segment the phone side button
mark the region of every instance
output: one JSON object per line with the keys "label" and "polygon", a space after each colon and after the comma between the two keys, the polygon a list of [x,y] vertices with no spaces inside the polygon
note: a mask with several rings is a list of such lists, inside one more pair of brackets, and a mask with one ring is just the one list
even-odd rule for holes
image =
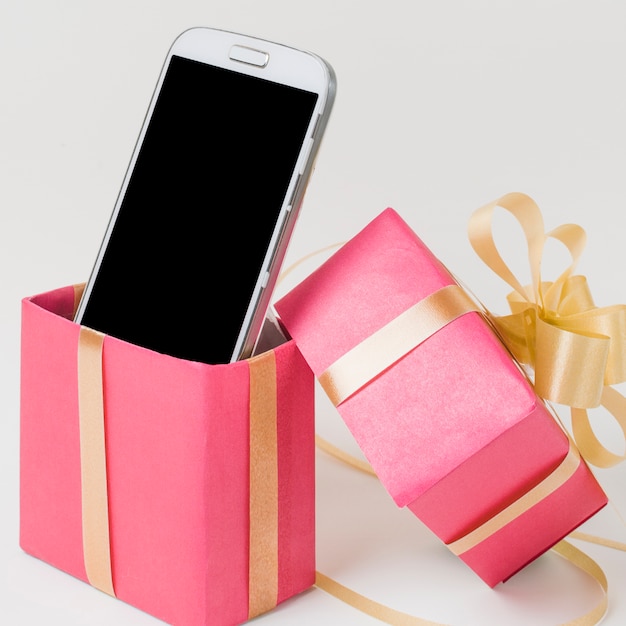
{"label": "phone side button", "polygon": [[298,173],[298,177],[294,186],[289,202],[287,207],[287,211],[291,211],[293,207],[294,200],[299,188],[301,181],[302,175]]}
{"label": "phone side button", "polygon": [[268,283],[270,274],[269,271],[266,271],[262,281],[261,288],[261,289],[265,289]]}
{"label": "phone side button", "polygon": [[310,139],[315,139],[318,128],[321,118],[321,114],[318,114],[317,118],[314,125],[313,129],[310,135]]}

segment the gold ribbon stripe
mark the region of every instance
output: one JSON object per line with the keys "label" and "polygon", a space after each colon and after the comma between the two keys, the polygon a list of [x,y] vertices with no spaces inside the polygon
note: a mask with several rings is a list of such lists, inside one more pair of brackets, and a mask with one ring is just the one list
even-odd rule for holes
{"label": "gold ribbon stripe", "polygon": [[276,364],[274,352],[270,351],[249,360],[250,376],[250,501],[249,508],[250,530],[249,570],[249,620],[276,607],[278,595],[278,477]]}
{"label": "gold ribbon stripe", "polygon": [[559,466],[537,485],[504,509],[477,528],[454,542],[446,545],[455,555],[460,555],[470,550],[500,530],[544,499],[548,497],[567,482],[577,470],[581,462],[581,458],[575,446],[570,443],[569,451]]}
{"label": "gold ribbon stripe", "polygon": [[82,327],[79,334],[78,353],[78,388],[80,443],[83,545],[84,561],[87,577],[91,585],[110,595],[115,596],[112,578],[106,464],[106,452],[102,374],[102,358],[104,335],[95,331]]}
{"label": "gold ribbon stripe", "polygon": [[402,313],[364,340],[338,359],[319,376],[319,382],[336,407],[411,351],[448,324],[466,313],[479,311],[476,304],[460,286],[453,284],[445,287],[431,294]]}

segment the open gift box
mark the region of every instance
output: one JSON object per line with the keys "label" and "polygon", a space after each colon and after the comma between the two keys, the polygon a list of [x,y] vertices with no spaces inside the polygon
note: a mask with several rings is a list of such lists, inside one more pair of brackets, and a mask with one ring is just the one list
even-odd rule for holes
{"label": "open gift box", "polygon": [[314,505],[314,377],[292,340],[252,359],[226,365],[210,365],[173,358],[80,328],[72,320],[78,290],[68,287],[23,300],[22,316],[20,545],[27,552],[169,623],[188,626],[240,624],[315,584]]}
{"label": "open gift box", "polygon": [[605,505],[608,501],[584,461],[468,295],[393,209],[387,209],[274,306],[281,322],[300,349],[396,505],[409,508],[491,587],[502,582],[540,555]]}

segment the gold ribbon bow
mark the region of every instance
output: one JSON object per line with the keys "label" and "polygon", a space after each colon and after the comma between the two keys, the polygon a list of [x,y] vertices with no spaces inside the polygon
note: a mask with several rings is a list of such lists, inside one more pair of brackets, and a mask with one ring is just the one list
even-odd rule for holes
{"label": "gold ribbon bow", "polygon": [[[593,465],[606,468],[626,460],[626,453],[619,455],[607,449],[595,435],[586,410],[603,405],[620,425],[626,442],[626,398],[610,386],[626,380],[626,304],[599,308],[595,306],[585,277],[573,273],[587,239],[584,230],[576,224],[564,224],[545,234],[543,219],[538,206],[529,196],[521,193],[510,193],[480,208],[471,216],[468,231],[470,243],[483,262],[514,289],[507,297],[512,314],[505,316],[488,315],[505,344],[517,360],[533,370],[535,391],[545,400],[569,406],[571,411],[573,436],[584,458]],[[521,226],[526,238],[532,284],[523,287],[503,260],[495,245],[492,228],[493,213],[498,206],[510,212]],[[571,263],[554,282],[541,282],[540,269],[545,244],[551,237],[565,246],[571,257]]]}

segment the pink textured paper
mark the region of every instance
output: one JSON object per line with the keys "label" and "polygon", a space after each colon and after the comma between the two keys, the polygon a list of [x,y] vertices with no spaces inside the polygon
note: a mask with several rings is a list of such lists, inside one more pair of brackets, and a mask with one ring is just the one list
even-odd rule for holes
{"label": "pink textured paper", "polygon": [[[190,625],[237,624],[248,620],[249,477],[248,362],[211,366],[168,357],[107,337],[103,352],[109,501],[113,579],[117,597],[169,623]],[[80,470],[76,377],[78,326],[56,314],[71,315],[72,288],[23,301],[21,476],[21,544],[24,550],[86,581],[82,557]],[[314,581],[314,443],[312,374],[292,341],[276,349],[278,398],[279,490],[279,602],[311,586]]]}

